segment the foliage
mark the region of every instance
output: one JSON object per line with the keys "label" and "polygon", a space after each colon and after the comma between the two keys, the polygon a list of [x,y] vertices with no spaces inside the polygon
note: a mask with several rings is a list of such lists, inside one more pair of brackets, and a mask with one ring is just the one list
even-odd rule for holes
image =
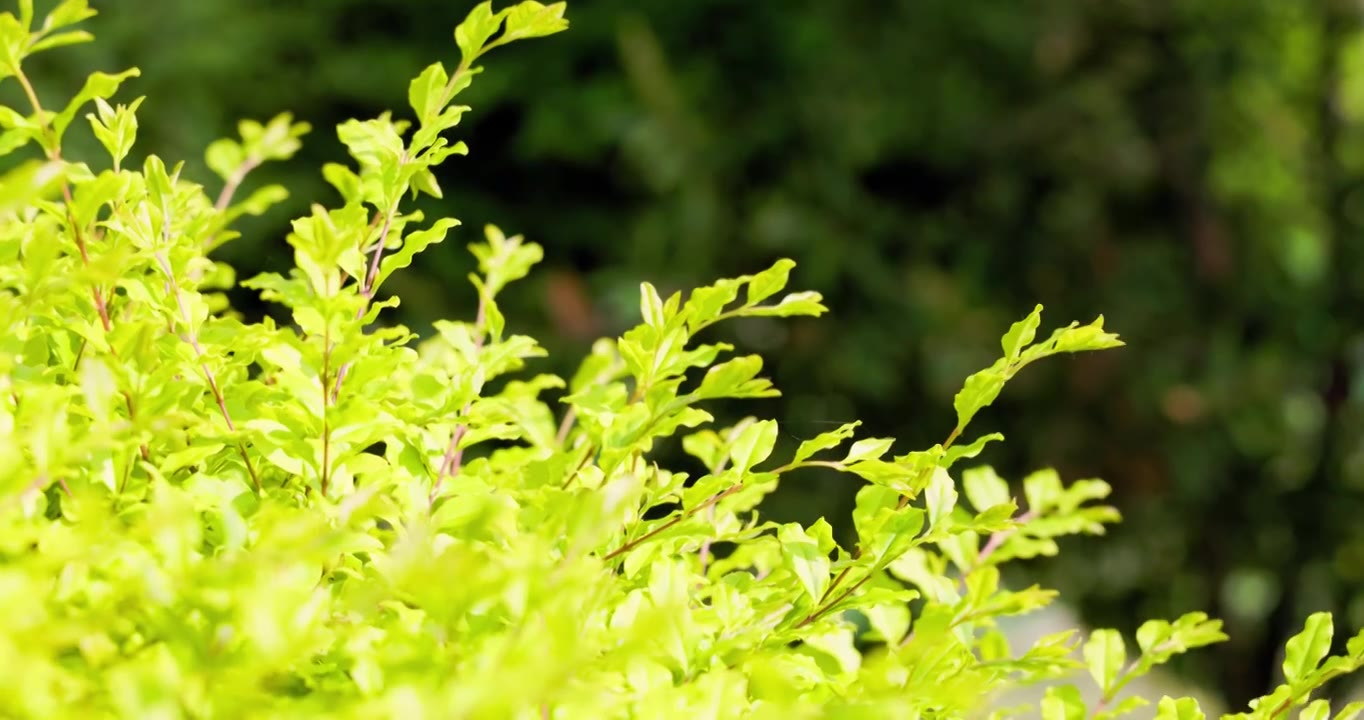
{"label": "foliage", "polygon": [[[1364,624],[1364,443],[1357,309],[1364,300],[1359,178],[1364,158],[1364,28],[1357,3],[1266,0],[1049,2],[1043,11],[1021,4],[909,0],[874,3],[597,0],[575,9],[579,31],[520,48],[468,92],[479,109],[460,127],[478,152],[436,171],[449,202],[417,201],[432,216],[458,215],[473,225],[512,216],[527,237],[549,237],[542,266],[503,307],[551,351],[543,367],[562,375],[593,338],[631,326],[638,279],[671,291],[798,257],[804,282],[841,311],[839,323],[746,321],[716,328],[716,338],[761,350],[784,397],[764,402],[761,412],[782,422],[781,448],[856,416],[867,431],[917,445],[935,441],[964,368],[986,363],[993,332],[1039,301],[1060,317],[1091,317],[1101,310],[1131,343],[1130,350],[1037,367],[977,421],[1011,437],[993,459],[1005,476],[1041,465],[1109,479],[1126,518],[1092,558],[1074,553],[1014,570],[1058,586],[1090,623],[1135,630],[1134,618],[1201,606],[1225,619],[1232,641],[1174,663],[1236,704],[1272,688],[1276,652],[1313,609],[1334,608],[1353,626]],[[239,117],[266,117],[285,106],[318,128],[405,103],[405,88],[389,80],[414,74],[449,43],[448,29],[473,2],[330,0],[143,0],[104,7],[100,42],[37,56],[31,75],[39,89],[79,86],[88,67],[140,66],[139,91],[153,98],[141,116],[140,143],[172,158],[195,154]],[[342,144],[320,133],[294,159],[255,171],[250,183],[282,183],[294,193],[273,213],[236,222],[245,237],[218,252],[244,276],[288,267],[287,221],[328,190],[314,167],[346,157]],[[474,293],[444,279],[463,270],[461,249],[445,243],[385,286],[406,301],[377,321],[398,320],[424,334],[433,319],[474,313]],[[810,470],[768,499],[768,516],[808,522],[826,512],[840,541],[851,541],[852,489],[832,471]],[[250,319],[270,310],[255,293],[228,290],[234,308]],[[720,402],[712,412],[729,424],[753,410]],[[659,459],[674,463],[680,449],[660,446]],[[200,178],[202,163],[191,156],[185,174]],[[88,138],[68,133],[68,152]]]}
{"label": "foliage", "polygon": [[[680,294],[639,285],[641,323],[615,340],[599,340],[571,377],[516,375],[545,350],[510,327],[498,301],[542,259],[543,248],[490,226],[473,246],[478,310],[472,322],[439,321],[430,340],[376,319],[400,300],[378,290],[458,225],[407,207],[417,195],[442,196],[434,168],[466,147],[445,137],[468,109],[454,103],[494,47],[565,30],[564,4],[478,5],[454,32],[460,63],[430,65],[408,85],[413,121],[386,115],[337,127],[355,165],[322,168],[343,202],[292,221],[292,271],[260,274],[239,284],[284,307],[294,325],[243,321],[224,300],[235,272],[210,254],[235,238],[234,221],[266,212],[287,190],[270,185],[240,200],[236,190],[257,165],[293,157],[310,128],[284,114],[208,146],[206,163],[223,183],[216,197],[153,154],[137,170],[123,165],[137,138],[139,105],[111,100],[138,71],[96,75],[58,112],[43,105],[24,68],[31,55],[91,38],[75,25],[95,14],[84,0],[65,0],[41,20],[27,0],[0,17],[0,78],[21,85],[30,106],[0,111],[2,152],[40,151],[0,177],[0,316],[8,328],[0,355],[0,498],[1,708],[13,717],[958,717],[978,712],[1005,685],[1051,680],[1085,667],[1104,693],[1103,707],[1084,708],[1072,683],[1051,688],[1040,706],[1044,718],[1117,717],[1144,702],[1117,696],[1129,681],[1182,652],[1225,639],[1219,623],[1198,612],[1140,626],[1131,662],[1121,633],[1099,629],[1082,644],[1067,631],[1015,654],[994,623],[1048,604],[1054,591],[1003,587],[999,567],[1010,560],[1057,553],[1060,536],[1101,533],[1117,516],[1099,479],[1064,484],[1055,470],[1036,471],[1022,481],[1025,512],[988,465],[952,473],[1000,437],[996,432],[959,444],[971,421],[1023,367],[1049,356],[1121,346],[1099,320],[1062,327],[1040,342],[1041,306],[1003,335],[1001,359],[965,380],[948,439],[926,450],[891,456],[892,439],[856,436],[855,421],[802,443],[789,460],[775,454],[778,423],[754,418],[717,427],[708,404],[776,395],[756,354],[722,359],[734,346],[700,339],[714,325],[734,318],[816,316],[826,311],[818,292],[785,292],[792,261]],[[1323,612],[1287,643],[1283,685],[1243,717],[1272,718],[1304,705],[1304,717],[1328,718],[1329,704],[1310,695],[1326,681],[1364,665],[1364,632],[1329,658],[1334,626]],[[854,546],[840,547],[828,522],[773,523],[755,512],[787,472],[815,466],[858,477]],[[101,171],[65,153],[66,131],[83,115],[111,162]],[[678,434],[697,471],[659,465],[654,446]],[[1201,717],[1192,699],[1161,699],[1158,717]]]}

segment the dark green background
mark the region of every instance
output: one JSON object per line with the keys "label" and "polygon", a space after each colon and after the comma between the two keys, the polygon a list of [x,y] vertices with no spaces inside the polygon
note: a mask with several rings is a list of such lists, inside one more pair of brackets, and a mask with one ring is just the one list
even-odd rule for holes
{"label": "dark green background", "polygon": [[[1176,666],[1239,704],[1275,682],[1276,650],[1311,610],[1336,610],[1341,625],[1364,626],[1364,445],[1361,441],[1364,193],[1364,37],[1358,4],[1337,0],[1010,0],[585,0],[569,4],[570,32],[496,51],[463,101],[474,107],[460,131],[473,152],[449,162],[440,178],[447,200],[429,209],[460,218],[466,226],[390,287],[404,299],[399,318],[423,333],[434,318],[471,315],[466,246],[489,221],[546,246],[546,264],[507,303],[512,326],[543,339],[565,373],[596,333],[614,334],[635,320],[639,280],[674,289],[760,269],[782,255],[799,262],[793,284],[825,293],[833,315],[811,322],[753,322],[724,330],[742,349],[764,353],[784,399],[732,409],[778,417],[791,443],[857,417],[875,434],[899,436],[901,452],[940,441],[952,425],[951,398],[966,374],[994,360],[1001,332],[1040,301],[1051,325],[1104,314],[1129,348],[1030,368],[975,425],[1009,438],[982,458],[1015,477],[1043,465],[1112,481],[1126,522],[1107,539],[1067,542],[1060,557],[1025,569],[1080,604],[1088,620],[1132,631],[1140,619],[1203,609],[1226,619],[1232,641]],[[191,161],[190,175],[218,187],[201,162],[203,148],[245,116],[262,120],[287,109],[315,126],[299,158],[254,177],[290,186],[291,204],[244,226],[246,237],[221,251],[246,276],[288,263],[287,220],[313,202],[337,201],[318,173],[322,162],[342,159],[335,124],[406,106],[407,81],[432,61],[458,62],[450,32],[473,4],[467,0],[309,0],[96,1],[98,44],[35,57],[46,103],[71,96],[89,70],[143,69],[120,98],[145,94],[139,150]],[[854,481],[813,473],[791,479],[770,510],[783,518],[847,518]],[[237,303],[250,316],[267,310],[245,293]]]}

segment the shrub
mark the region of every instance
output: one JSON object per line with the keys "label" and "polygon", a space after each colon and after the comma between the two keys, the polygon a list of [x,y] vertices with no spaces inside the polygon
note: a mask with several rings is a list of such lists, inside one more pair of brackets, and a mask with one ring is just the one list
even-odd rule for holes
{"label": "shrub", "polygon": [[[600,340],[572,378],[515,375],[543,353],[533,339],[511,333],[496,298],[541,258],[541,247],[489,226],[472,249],[480,308],[473,322],[440,322],[427,340],[376,320],[399,299],[379,295],[384,282],[458,225],[402,209],[409,196],[442,194],[430,169],[466,148],[445,138],[468,108],[452,104],[493,47],[565,30],[564,4],[478,5],[454,33],[462,58],[452,71],[433,63],[409,85],[414,122],[382,117],[337,128],[357,167],[322,168],[344,202],[293,221],[294,270],[240,283],[288,309],[294,326],[243,321],[224,300],[234,272],[211,257],[241,215],[264,213],[286,190],[268,186],[239,201],[235,194],[253,167],[292,156],[309,128],[285,114],[208,147],[207,162],[223,181],[216,198],[152,154],[138,171],[122,166],[136,138],[138,99],[125,106],[108,101],[137,71],[94,75],[60,112],[46,109],[22,67],[29,55],[91,38],[73,26],[95,14],[83,0],[65,0],[37,25],[31,0],[21,0],[18,13],[0,14],[0,78],[18,82],[30,106],[0,110],[0,148],[7,156],[36,144],[42,156],[14,164],[0,182],[0,313],[9,328],[0,355],[3,503],[0,507],[0,705],[8,717],[471,717],[956,717],[983,713],[1001,688],[1062,678],[1086,667],[1103,694],[1102,707],[1086,708],[1074,684],[1051,686],[1039,708],[1044,718],[1116,717],[1146,702],[1117,696],[1127,683],[1178,653],[1224,639],[1218,622],[1198,613],[1141,626],[1132,660],[1119,632],[1058,633],[1014,653],[995,621],[1047,605],[1053,591],[1001,587],[999,566],[1012,559],[1056,554],[1062,535],[1099,532],[1118,518],[1099,479],[1065,484],[1047,469],[1023,479],[1024,513],[1004,480],[984,465],[951,474],[1000,435],[964,438],[969,423],[1024,366],[1051,355],[1119,347],[1101,322],[1063,327],[1037,343],[1041,306],[1007,331],[997,363],[969,377],[955,401],[957,425],[939,446],[892,457],[890,438],[855,438],[856,422],[802,442],[791,457],[776,457],[777,423],[753,418],[714,429],[707,402],[775,396],[757,355],[722,358],[734,347],[697,341],[711,325],[734,318],[823,314],[817,293],[784,293],[793,262],[663,299],[647,282],[640,290],[642,324],[615,340]],[[1320,612],[1287,644],[1283,685],[1243,717],[1274,717],[1305,704],[1304,717],[1327,718],[1331,708],[1311,692],[1364,663],[1364,633],[1333,658],[1331,616]],[[755,510],[784,474],[816,465],[859,477],[853,548],[839,547],[826,521],[807,526],[764,522]],[[111,160],[101,171],[62,155],[62,136],[90,102],[89,125]],[[658,467],[650,450],[678,435],[696,470]],[[1160,717],[1201,717],[1193,699],[1160,699]]]}

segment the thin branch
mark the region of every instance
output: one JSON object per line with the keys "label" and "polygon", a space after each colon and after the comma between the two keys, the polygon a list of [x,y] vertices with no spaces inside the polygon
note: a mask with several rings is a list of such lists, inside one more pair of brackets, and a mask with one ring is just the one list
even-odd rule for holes
{"label": "thin branch", "polygon": [[[1007,539],[1018,532],[1018,527],[993,533],[978,555],[973,570],[982,567],[987,559],[1002,546]],[[1038,514],[1033,510],[1029,510],[1018,517],[1016,522],[1024,524],[1036,518]]]}
{"label": "thin branch", "polygon": [[332,397],[332,393],[329,388],[332,347],[330,339],[330,321],[324,328],[323,372],[320,381],[320,387],[322,392],[323,408],[322,462],[319,488],[322,496],[326,498],[330,477],[330,428],[329,419]]}
{"label": "thin branch", "polygon": [[735,484],[723,491],[712,496],[708,500],[686,512],[681,513],[665,523],[634,540],[626,543],[602,557],[603,560],[610,560],[636,547],[663,532],[675,526],[700,511],[716,505],[725,498],[733,494],[743,487],[742,484]]}
{"label": "thin branch", "polygon": [[[871,574],[866,575],[829,602],[825,602],[829,595],[848,577],[852,566],[845,568],[828,587],[814,610],[794,627],[799,628],[809,624],[825,614],[845,598],[867,583],[872,578]],[[942,444],[944,449],[949,448],[960,435],[962,428],[959,426],[954,428]],[[896,510],[902,509],[907,506],[910,501],[909,495],[902,495]],[[932,468],[924,468],[916,478],[915,485],[922,481]],[[863,553],[863,548],[860,544],[853,552],[853,560],[860,558]]]}
{"label": "thin branch", "polygon": [[[472,407],[472,400],[467,402],[461,412],[464,421],[458,424],[452,433],[434,483],[428,498],[428,503],[433,504],[446,477],[458,474],[462,464],[463,449],[459,445],[468,431],[467,417]],[[475,359],[485,343],[487,309],[485,300],[481,295],[475,321],[474,344]]]}
{"label": "thin branch", "polygon": [[[67,222],[72,232],[83,266],[88,270],[90,266],[90,258],[84,234],[79,226],[71,209],[73,203],[73,194],[69,183],[64,176],[62,182],[62,192],[65,205]],[[112,319],[109,309],[114,293],[114,288],[110,287],[107,301],[97,283],[91,283],[91,294],[102,328],[106,335],[112,331]],[[25,73],[15,67],[15,74],[37,117],[44,116],[43,108],[35,90]],[[55,133],[52,127],[44,121],[42,130],[49,139],[54,141],[53,146],[48,152],[49,160],[62,161],[61,148],[55,144]],[[129,413],[129,420],[136,422],[135,407],[131,396],[127,390],[120,390]],[[149,461],[150,457],[147,443],[139,443],[139,450],[143,459]],[[110,355],[118,360],[117,350],[110,345]],[[66,481],[61,480],[63,487]]]}
{"label": "thin branch", "polygon": [[215,203],[215,209],[220,212],[225,211],[228,207],[235,193],[250,172],[260,165],[260,159],[252,157],[245,160],[233,173],[227,180]]}
{"label": "thin branch", "polygon": [[[225,398],[206,360],[206,354],[200,344],[192,323],[192,317],[185,302],[183,294],[175,281],[173,271],[164,252],[156,251],[155,256],[167,278],[168,285],[175,297],[183,321],[186,327],[186,334],[184,338],[191,346],[200,362],[200,368],[207,382],[221,414],[230,432],[235,434],[236,428],[225,402]],[[238,439],[237,444],[238,450],[258,492],[262,490],[260,478],[247,452],[244,441]],[[164,218],[162,227],[168,227],[168,218]]]}
{"label": "thin branch", "polygon": [[562,446],[566,442],[572,427],[576,420],[576,411],[571,405],[566,412],[558,429],[555,440],[557,445]]}

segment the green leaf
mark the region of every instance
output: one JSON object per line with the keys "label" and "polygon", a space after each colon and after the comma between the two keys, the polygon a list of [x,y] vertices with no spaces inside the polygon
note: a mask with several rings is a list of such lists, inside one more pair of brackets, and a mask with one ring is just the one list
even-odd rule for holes
{"label": "green leaf", "polygon": [[735,311],[734,315],[742,317],[767,317],[819,316],[828,310],[822,303],[822,297],[820,293],[809,291],[787,294],[777,305],[762,305],[745,307]]}
{"label": "green leaf", "polygon": [[495,14],[491,11],[491,2],[488,0],[477,5],[455,29],[454,38],[466,63],[472,63],[483,50],[489,38],[499,30],[508,11],[504,10]]}
{"label": "green leaf", "polygon": [[1356,701],[1348,704],[1336,714],[1333,720],[1355,720],[1364,710],[1364,701]]}
{"label": "green leaf", "polygon": [[886,438],[864,438],[853,443],[842,462],[847,465],[867,460],[874,460],[879,459],[886,454],[894,443],[894,439]]}
{"label": "green leaf", "polygon": [[949,468],[959,460],[965,458],[973,458],[979,455],[987,444],[991,442],[1004,440],[1004,436],[999,433],[991,433],[979,438],[966,446],[954,445],[945,451],[942,462],[942,467]]}
{"label": "green leaf", "polygon": [[1047,512],[1056,505],[1059,499],[1063,497],[1062,483],[1059,475],[1054,469],[1045,468],[1029,474],[1024,480],[1024,489],[1029,511],[1035,514],[1039,515]]}
{"label": "green leaf", "polygon": [[1331,711],[1330,703],[1326,700],[1322,699],[1317,699],[1302,709],[1298,716],[1300,720],[1329,720]]}
{"label": "green leaf", "polygon": [[688,317],[689,329],[694,333],[719,317],[725,307],[737,298],[742,281],[735,279],[721,280],[712,286],[697,288],[691,292],[684,309]]}
{"label": "green leaf", "polygon": [[[926,511],[913,507],[907,507],[896,510],[891,508],[882,508],[878,510],[878,518],[872,522],[874,526],[869,535],[863,533],[859,527],[859,536],[864,544],[870,551],[870,556],[874,561],[873,572],[879,572],[897,560],[915,545],[925,522]],[[875,491],[885,492],[884,488],[868,486]]]}
{"label": "green leaf", "polygon": [[1156,720],[1201,720],[1205,717],[1196,700],[1192,698],[1185,698],[1175,699],[1165,696],[1160,701],[1157,707]]}
{"label": "green leaf", "polygon": [[1317,612],[1309,616],[1302,631],[1288,640],[1282,668],[1287,682],[1291,685],[1295,685],[1318,667],[1329,652],[1333,636],[1333,624],[1330,612]]}
{"label": "green leaf", "polygon": [[0,211],[7,211],[31,205],[38,199],[51,198],[58,193],[65,176],[63,163],[56,161],[29,160],[0,177]]}
{"label": "green leaf", "polygon": [[698,399],[703,399],[770,396],[776,394],[776,390],[770,390],[770,382],[756,378],[762,367],[762,357],[755,355],[750,355],[735,358],[710,368],[693,394]]}
{"label": "green leaf", "polygon": [[[31,30],[34,16],[34,11],[33,0],[18,0],[18,4],[20,8],[20,15],[18,20],[21,27],[25,34]],[[5,15],[11,15],[10,12]]]}
{"label": "green leaf", "polygon": [[[897,506],[901,496],[892,490],[878,485],[865,485],[856,492],[853,514],[854,526],[863,545],[867,544],[886,522]],[[921,516],[923,511],[919,510]]]}
{"label": "green leaf", "polygon": [[428,123],[437,116],[442,109],[445,101],[444,93],[449,77],[442,63],[437,62],[429,66],[416,78],[411,81],[409,89],[409,103],[420,121],[424,124]]}
{"label": "green leaf", "polygon": [[102,98],[94,98],[98,115],[87,113],[86,116],[96,137],[117,164],[121,163],[130,151],[135,142],[138,125],[135,113],[145,98],[139,97],[129,106],[119,105],[113,108]]}
{"label": "green leaf", "polygon": [[899,463],[876,460],[867,460],[848,466],[849,471],[868,481],[894,490],[900,493],[912,497],[918,491],[910,485],[918,476],[920,472]]}
{"label": "green leaf", "polygon": [[1108,720],[1125,716],[1139,709],[1149,705],[1149,701],[1144,698],[1137,696],[1130,696],[1108,709],[1095,714],[1094,720]]}
{"label": "green leaf", "polygon": [[300,138],[311,131],[311,126],[305,122],[293,122],[292,114],[286,112],[274,116],[263,126],[253,121],[242,121],[239,125],[239,129],[247,155],[257,162],[272,160],[288,160],[302,148]]}
{"label": "green leaf", "polygon": [[746,304],[754,305],[784,289],[788,283],[790,271],[795,267],[796,263],[789,259],[780,259],[772,267],[757,274],[748,283],[746,298]]}
{"label": "green leaf", "polygon": [[958,496],[954,483],[947,471],[936,467],[924,492],[930,527],[935,530],[942,529],[943,523],[949,518],[956,507]]}
{"label": "green leaf", "polygon": [[655,287],[651,283],[645,282],[640,284],[640,311],[643,323],[651,327],[661,330],[665,328],[669,319],[664,310],[664,304]]}
{"label": "green leaf", "polygon": [[231,216],[235,216],[244,214],[258,216],[262,215],[271,208],[287,199],[289,195],[287,189],[280,185],[267,185],[256,190],[244,199],[233,204]]}
{"label": "green leaf", "polygon": [[954,408],[957,414],[957,429],[962,432],[978,412],[993,403],[1003,389],[1008,378],[1000,362],[996,366],[980,371],[967,378],[962,389],[954,398]]}
{"label": "green leaf", "polygon": [[980,513],[1013,500],[1007,482],[998,476],[994,469],[988,465],[966,469],[962,474],[962,483],[966,496],[971,504]]}
{"label": "green leaf", "polygon": [[816,603],[820,600],[830,581],[830,561],[826,551],[822,551],[817,543],[807,535],[803,527],[798,523],[790,523],[782,526],[778,532],[778,538],[782,547],[784,559],[788,567],[798,579],[807,596]]}
{"label": "green leaf", "polygon": [[402,139],[393,123],[386,116],[378,119],[363,122],[355,120],[350,120],[338,126],[337,130],[339,139],[347,148],[350,153],[361,165],[376,168],[399,165],[405,150]]}
{"label": "green leaf", "polygon": [[98,13],[89,7],[87,0],[65,0],[51,11],[45,19],[41,29],[45,33],[81,22],[94,16]]}
{"label": "green leaf", "polygon": [[1092,632],[1090,638],[1083,648],[1084,657],[1091,675],[1103,693],[1108,696],[1123,669],[1126,659],[1126,648],[1121,635],[1118,631],[1110,629],[1100,629]]}
{"label": "green leaf", "polygon": [[968,521],[957,526],[962,530],[970,530],[982,535],[1005,531],[1016,528],[1018,524],[1013,517],[1017,510],[1017,505],[1010,500],[1000,504],[981,511]]}
{"label": "green leaf", "polygon": [[766,420],[748,425],[733,441],[729,449],[732,466],[741,474],[746,474],[755,466],[768,458],[774,448],[778,432],[778,426],[775,421]]}
{"label": "green leaf", "polygon": [[[22,61],[26,54],[26,45],[29,38],[27,22],[23,23],[11,13],[2,13],[0,17],[0,78],[17,74]],[[31,17],[31,4],[29,13]]]}
{"label": "green leaf", "polygon": [[22,115],[12,109],[0,105],[0,128],[4,128],[5,132],[0,135],[0,156],[6,155],[36,139],[43,131],[40,125],[31,118]]}
{"label": "green leaf", "polygon": [[1103,330],[1104,316],[1099,316],[1092,324],[1084,326],[1067,328],[1061,331],[1055,339],[1055,352],[1067,352],[1071,353],[1106,349],[1120,347],[1124,345],[1116,334],[1108,333]]}
{"label": "green leaf", "polygon": [[848,438],[852,437],[856,428],[862,424],[859,420],[841,425],[835,430],[822,433],[811,439],[803,441],[795,452],[792,463],[798,464],[808,459],[814,455],[824,450],[835,448]]}
{"label": "green leaf", "polygon": [[545,5],[533,0],[525,0],[508,9],[506,17],[506,30],[496,43],[500,45],[517,40],[546,36],[566,30],[569,22],[563,18],[567,3],[561,2]]}
{"label": "green leaf", "polygon": [[381,285],[396,271],[410,266],[416,255],[433,245],[444,241],[450,229],[458,226],[460,221],[450,218],[440,218],[429,228],[411,233],[404,238],[402,244],[397,250],[386,255],[381,259],[379,273],[373,284],[376,288]]}
{"label": "green leaf", "polygon": [[32,45],[29,50],[30,55],[55,48],[91,42],[96,38],[89,31],[79,30],[66,32],[49,35]]}
{"label": "green leaf", "polygon": [[1191,612],[1182,616],[1172,624],[1162,620],[1150,620],[1140,626],[1135,634],[1142,653],[1139,665],[1124,681],[1132,679],[1149,671],[1152,667],[1167,662],[1173,655],[1184,653],[1191,649],[1225,641],[1228,637],[1221,631],[1222,621],[1209,619],[1205,612]]}
{"label": "green leaf", "polygon": [[1040,323],[1043,306],[1039,304],[1025,319],[1013,324],[1001,340],[1005,360],[1011,363],[1017,361],[1025,348],[1032,344]]}
{"label": "green leaf", "polygon": [[210,143],[205,152],[205,161],[209,168],[224,181],[230,179],[240,166],[245,162],[246,156],[244,149],[237,141],[231,139],[223,138]]}
{"label": "green leaf", "polygon": [[535,265],[543,259],[543,248],[535,243],[526,243],[521,235],[507,237],[496,225],[488,224],[484,226],[485,242],[471,244],[468,249],[477,258],[480,271],[484,276],[491,295],[496,296],[509,284],[525,277]]}
{"label": "green leaf", "polygon": [[27,54],[26,46],[29,41],[29,23],[33,14],[33,8],[30,1],[28,19],[22,22],[8,11],[0,15],[0,71],[0,78],[7,76],[18,74],[19,70],[19,65]]}
{"label": "green leaf", "polygon": [[107,99],[113,95],[124,81],[130,78],[140,76],[140,70],[134,68],[114,75],[98,72],[92,73],[87,79],[83,88],[52,121],[54,140],[58,146],[65,131],[75,117],[77,112],[87,103],[97,98]]}
{"label": "green leaf", "polygon": [[1048,687],[1040,706],[1042,720],[1083,720],[1087,714],[1084,702],[1077,688],[1072,685]]}

